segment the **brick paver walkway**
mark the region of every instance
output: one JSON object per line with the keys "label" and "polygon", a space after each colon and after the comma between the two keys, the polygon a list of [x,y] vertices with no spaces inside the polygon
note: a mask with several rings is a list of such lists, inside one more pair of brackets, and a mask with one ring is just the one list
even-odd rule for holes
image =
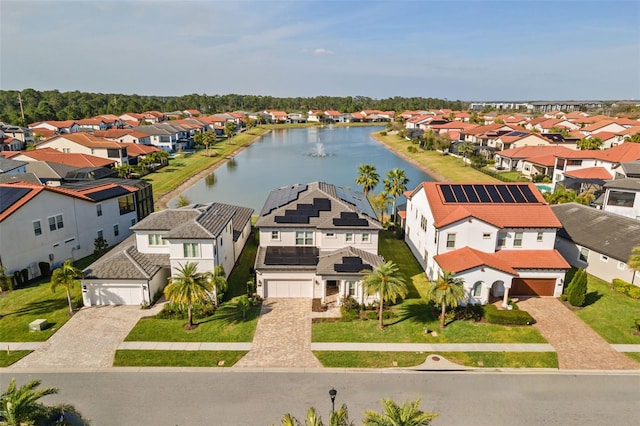
{"label": "brick paver walkway", "polygon": [[288,368],[322,368],[321,364],[310,350],[311,334],[311,317],[312,299],[276,298],[268,298],[263,303],[260,318],[255,332],[251,351],[233,367],[260,367],[271,368],[275,367]]}
{"label": "brick paver walkway", "polygon": [[640,364],[618,352],[578,317],[562,304],[558,299],[549,297],[523,299],[518,302],[518,306],[531,314],[536,321],[534,326],[556,350],[560,369],[584,369],[623,370],[640,369]]}

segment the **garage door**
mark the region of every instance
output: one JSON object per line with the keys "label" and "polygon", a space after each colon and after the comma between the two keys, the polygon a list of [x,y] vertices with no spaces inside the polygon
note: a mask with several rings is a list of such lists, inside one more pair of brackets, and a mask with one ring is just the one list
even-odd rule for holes
{"label": "garage door", "polygon": [[140,305],[142,301],[142,289],[138,286],[100,286],[91,288],[91,305]]}
{"label": "garage door", "polygon": [[313,289],[311,281],[287,280],[270,280],[266,281],[266,288],[265,297],[269,297],[276,298],[274,297],[293,298],[312,298],[312,293]]}
{"label": "garage door", "polygon": [[556,282],[556,279],[531,279],[513,278],[512,285],[509,294],[515,296],[553,296]]}

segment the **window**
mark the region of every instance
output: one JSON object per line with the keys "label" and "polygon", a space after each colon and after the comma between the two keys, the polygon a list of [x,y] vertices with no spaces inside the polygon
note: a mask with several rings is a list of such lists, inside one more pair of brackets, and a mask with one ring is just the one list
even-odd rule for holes
{"label": "window", "polygon": [[63,242],[66,244],[67,244],[71,242],[75,241],[75,237],[73,237],[71,238],[67,239]]}
{"label": "window", "polygon": [[346,233],[345,237],[345,241],[348,242],[353,242],[353,233]]}
{"label": "window", "polygon": [[114,236],[119,236],[119,225],[117,224],[112,226],[114,227],[113,228]]}
{"label": "window", "polygon": [[60,229],[64,227],[62,215],[57,215],[48,218],[49,225],[50,231],[55,231],[56,229]]}
{"label": "window", "polygon": [[96,204],[96,212],[98,217],[102,216],[102,206],[99,202],[99,204]]}
{"label": "window", "polygon": [[423,259],[426,261],[428,258],[428,251],[426,249],[424,250]]}
{"label": "window", "polygon": [[367,243],[370,242],[370,234],[366,233],[363,233],[362,236],[362,241],[363,243]]}
{"label": "window", "polygon": [[482,283],[483,282],[479,281],[475,283],[472,289],[472,296],[475,297],[481,297],[482,295]]}
{"label": "window", "polygon": [[148,242],[150,246],[154,246],[167,245],[168,243],[163,237],[161,234],[148,234]]}
{"label": "window", "polygon": [[132,218],[131,221],[131,226],[134,226],[136,223],[136,218]]}
{"label": "window", "polygon": [[435,230],[434,237],[434,243],[437,243],[438,237],[438,232],[439,231]]}
{"label": "window", "polygon": [[304,245],[309,246],[313,244],[313,235],[311,231],[296,231],[296,245]]}
{"label": "window", "polygon": [[194,258],[199,257],[199,244],[197,243],[184,243],[183,245],[184,257],[187,258]]}
{"label": "window", "polygon": [[601,261],[606,262],[608,262],[609,258],[607,257],[609,256],[603,255],[600,256]]}
{"label": "window", "polygon": [[327,232],[326,235],[326,237],[331,238],[335,238],[335,233],[333,232]]}
{"label": "window", "polygon": [[347,281],[347,284],[348,296],[355,296],[356,294],[356,282],[354,281]]}
{"label": "window", "polygon": [[134,196],[135,195],[132,194],[124,196],[118,198],[118,202],[120,211],[120,215],[123,215],[135,211],[135,201]]}
{"label": "window", "polygon": [[582,165],[582,160],[570,159],[568,160],[567,161],[567,165],[570,166],[578,166]]}
{"label": "window", "polygon": [[523,232],[515,232],[514,241],[513,243],[514,247],[520,247],[522,246],[523,238]]}
{"label": "window", "polygon": [[506,245],[506,239],[507,235],[506,232],[499,232],[498,235],[498,239],[497,243],[498,247],[505,247]]}
{"label": "window", "polygon": [[427,220],[422,214],[421,216],[421,229],[426,232],[427,226]]}
{"label": "window", "polygon": [[625,270],[626,264],[624,262],[620,262],[620,260],[617,265],[618,269],[623,270]]}
{"label": "window", "polygon": [[614,191],[610,191],[608,196],[607,205],[611,206],[628,207],[633,207],[634,204],[635,194],[631,192]]}
{"label": "window", "polygon": [[491,237],[491,233],[486,232],[484,233],[483,234],[483,239],[490,239]]}
{"label": "window", "polygon": [[580,249],[579,257],[578,257],[580,261],[586,262],[588,261],[589,251],[590,253],[589,249],[583,247],[583,248]]}
{"label": "window", "polygon": [[97,233],[97,238],[99,239],[103,239],[103,230],[98,230]]}
{"label": "window", "polygon": [[456,234],[449,233],[448,235],[447,233],[447,238],[446,247],[449,248],[455,248],[455,246]]}
{"label": "window", "polygon": [[280,236],[279,231],[271,231],[271,240],[279,240],[280,238]]}
{"label": "window", "polygon": [[543,241],[543,237],[544,233],[542,231],[538,231],[540,232],[537,232],[537,236],[536,240],[539,242]]}
{"label": "window", "polygon": [[107,157],[110,158],[120,158],[120,150],[118,149],[107,149]]}
{"label": "window", "polygon": [[39,220],[37,221],[33,221],[33,227],[35,236],[38,236],[42,234],[42,231],[40,222]]}

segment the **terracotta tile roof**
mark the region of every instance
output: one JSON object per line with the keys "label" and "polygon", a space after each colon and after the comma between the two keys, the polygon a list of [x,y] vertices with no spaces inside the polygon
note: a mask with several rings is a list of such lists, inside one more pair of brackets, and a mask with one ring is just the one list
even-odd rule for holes
{"label": "terracotta tile roof", "polygon": [[128,135],[138,139],[143,138],[148,138],[150,135],[131,129],[109,129],[104,131],[97,131],[93,132],[94,136],[103,138],[108,139],[118,139]]}
{"label": "terracotta tile roof", "polygon": [[183,111],[186,112],[192,115],[199,115],[202,113],[199,110],[195,109],[188,109]]}
{"label": "terracotta tile roof", "polygon": [[37,128],[32,130],[34,130],[34,135],[37,134],[41,135],[46,138],[50,138],[56,135],[57,135],[57,131],[45,128]]}
{"label": "terracotta tile roof", "polygon": [[340,116],[344,114],[340,112],[335,110],[326,110],[325,113],[326,115],[331,116]]}
{"label": "terracotta tile roof", "polygon": [[48,143],[55,139],[60,138],[68,140],[76,143],[86,147],[95,148],[112,148],[114,149],[124,147],[123,143],[113,141],[101,138],[85,133],[80,132],[78,133],[65,134],[54,137],[46,142]]}
{"label": "terracotta tile roof", "polygon": [[630,127],[615,134],[620,135],[626,136],[627,135],[632,136],[636,134],[640,133],[640,125],[636,125],[638,126]]}
{"label": "terracotta tile roof", "polygon": [[508,264],[516,270],[527,269],[569,269],[570,266],[560,253],[556,250],[521,250],[516,249],[512,250],[500,250],[493,255],[498,259]]}
{"label": "terracotta tile roof", "polygon": [[590,159],[596,159],[614,163],[626,162],[640,160],[640,144],[627,142],[621,144],[605,150],[585,150],[575,151],[571,150],[564,154],[558,155],[559,158]]}
{"label": "terracotta tile roof", "polygon": [[105,123],[103,119],[99,118],[87,118],[85,119],[77,120],[76,123],[81,126],[84,125],[98,125],[102,123],[104,124]]}
{"label": "terracotta tile roof", "polygon": [[[560,228],[560,223],[552,212],[542,196],[533,183],[501,183],[496,185],[526,185],[538,201],[524,204],[514,203],[468,203],[446,202],[440,187],[448,182],[424,182],[413,190],[410,199],[420,190],[424,190],[435,221],[434,225],[438,228],[469,218],[476,218],[500,228]],[[480,185],[491,185],[484,183],[476,183]],[[464,184],[476,184],[466,182]]]}
{"label": "terracotta tile roof", "polygon": [[580,130],[583,130],[581,131],[593,132],[603,127],[607,126],[611,124],[616,124],[614,120],[610,119],[606,119],[594,123],[587,126]]}
{"label": "terracotta tile roof", "polygon": [[603,131],[603,132],[592,133],[589,137],[590,138],[599,138],[603,141],[605,141],[612,138],[616,136],[616,133],[612,132]]}
{"label": "terracotta tile roof", "polygon": [[42,126],[46,124],[48,124],[59,129],[72,127],[77,122],[73,120],[60,121],[50,120],[49,121],[45,121],[34,123],[29,125],[30,128],[34,128],[34,129]]}
{"label": "terracotta tile roof", "polygon": [[640,126],[640,121],[635,119],[628,118],[624,117],[626,118],[617,118],[613,120],[616,123],[626,127],[627,126]]}
{"label": "terracotta tile roof", "polygon": [[514,148],[505,150],[495,153],[506,158],[528,158],[544,156],[571,152],[572,150],[568,148],[560,146],[524,146],[526,147]]}
{"label": "terracotta tile roof", "polygon": [[362,119],[365,117],[363,114],[356,112],[355,112],[351,114],[353,118]]}
{"label": "terracotta tile roof", "polygon": [[555,164],[556,156],[552,154],[547,154],[549,155],[543,155],[535,157],[526,158],[526,162],[527,161],[533,164],[545,166],[549,167],[553,167]]}
{"label": "terracotta tile roof", "polygon": [[154,146],[134,143],[127,144],[127,152],[129,157],[137,157],[143,155],[147,155],[151,153],[160,151],[162,150]]}
{"label": "terracotta tile roof", "polygon": [[467,123],[459,121],[453,121],[444,124],[434,125],[431,127],[434,129],[470,129],[474,128],[479,127],[478,125],[471,123]]}
{"label": "terracotta tile roof", "polygon": [[16,152],[37,161],[45,161],[53,163],[62,164],[80,168],[87,167],[108,167],[116,163],[116,161],[111,159],[107,159],[87,154],[73,153],[64,153],[51,148],[41,148],[36,150]]}
{"label": "terracotta tile roof", "polygon": [[580,179],[596,179],[609,180],[613,178],[613,177],[605,168],[601,167],[589,167],[565,172],[564,175],[567,176]]}

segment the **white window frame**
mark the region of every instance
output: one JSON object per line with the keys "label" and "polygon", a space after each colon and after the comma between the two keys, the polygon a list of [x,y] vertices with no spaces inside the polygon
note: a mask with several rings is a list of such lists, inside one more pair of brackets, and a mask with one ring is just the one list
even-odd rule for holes
{"label": "white window frame", "polygon": [[295,245],[298,246],[313,246],[313,231],[296,231],[295,238]]}
{"label": "white window frame", "polygon": [[506,245],[508,234],[507,232],[500,231],[498,232],[497,245],[499,247],[506,247]]}
{"label": "white window frame", "polygon": [[336,238],[336,236],[335,232],[327,232],[326,235],[327,238]]}
{"label": "white window frame", "polygon": [[103,238],[104,240],[104,233],[102,229],[98,229],[100,230],[97,230],[97,238]]}
{"label": "white window frame", "polygon": [[447,233],[446,248],[455,248],[456,242],[456,233]]}
{"label": "white window frame", "polygon": [[346,233],[345,236],[345,242],[353,242],[354,240],[354,234],[352,233]]}
{"label": "white window frame", "polygon": [[482,235],[483,239],[490,239],[491,237],[491,233],[489,232],[484,232]]}
{"label": "white window frame", "polygon": [[472,297],[477,298],[482,296],[482,281],[477,281],[473,286],[471,290],[471,293]]}
{"label": "white window frame", "polygon": [[524,232],[520,231],[518,231],[514,233],[513,247],[521,247],[523,246]]}
{"label": "white window frame", "polygon": [[[35,236],[39,236],[42,235],[42,229],[40,220],[36,220],[32,222]],[[36,225],[37,223],[37,227]]]}
{"label": "white window frame", "polygon": [[[64,228],[64,223],[62,214],[57,214],[59,215],[49,216],[48,218],[49,228],[51,232]],[[53,222],[52,224],[52,220],[53,218]]]}
{"label": "white window frame", "polygon": [[619,270],[623,270],[623,272],[626,268],[626,264],[624,262],[620,261],[619,261],[617,265],[617,266]]}
{"label": "white window frame", "polygon": [[280,231],[271,231],[271,240],[274,241],[279,241],[280,239]]}
{"label": "white window frame", "polygon": [[96,212],[98,217],[102,216],[103,214],[102,208],[102,204],[101,203],[97,203],[96,206]]}
{"label": "white window frame", "polygon": [[200,256],[200,244],[198,243],[183,243],[183,252],[184,258],[199,258]]}
{"label": "white window frame", "polygon": [[357,281],[346,281],[346,285],[347,295],[350,296],[356,296],[357,289],[356,282]]}
{"label": "white window frame", "polygon": [[583,247],[579,250],[578,256],[578,260],[584,262],[584,263],[588,263],[588,259],[590,252],[589,248]]}
{"label": "white window frame", "polygon": [[115,237],[119,236],[120,232],[119,234],[119,224],[114,224],[113,227],[113,232]]}
{"label": "white window frame", "polygon": [[148,242],[149,246],[158,246],[167,245],[168,241],[163,238],[162,234],[148,234]]}
{"label": "white window frame", "polygon": [[538,231],[537,234],[536,241],[538,242],[542,242],[543,240],[544,232],[540,231]]}
{"label": "white window frame", "polygon": [[363,233],[362,236],[362,243],[369,243],[371,242],[370,235],[369,233]]}

